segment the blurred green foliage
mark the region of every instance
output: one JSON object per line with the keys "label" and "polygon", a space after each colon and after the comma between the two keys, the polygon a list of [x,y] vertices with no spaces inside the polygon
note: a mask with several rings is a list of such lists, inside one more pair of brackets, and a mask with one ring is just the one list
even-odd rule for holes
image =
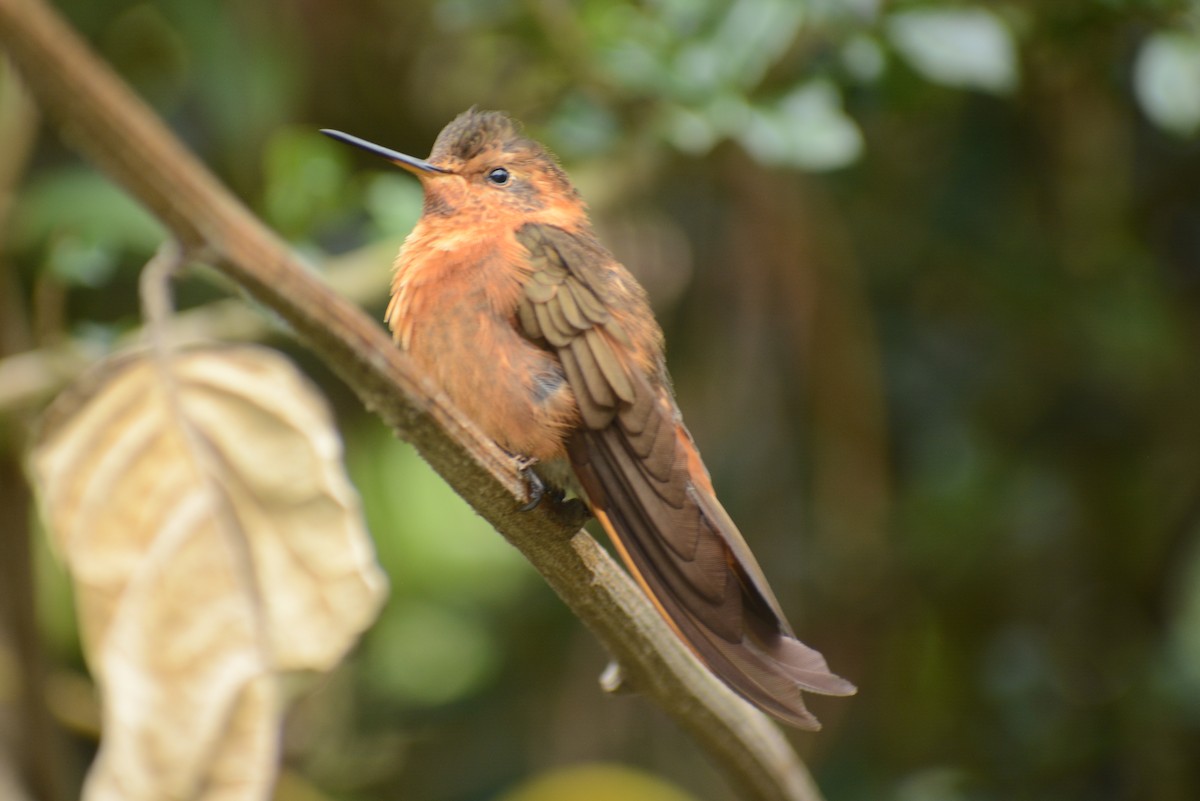
{"label": "blurred green foliage", "polygon": [[[422,156],[443,124],[471,104],[511,110],[558,153],[588,199],[605,240],[647,284],[666,332],[680,403],[732,515],[740,523],[801,633],[862,689],[856,699],[813,701],[826,731],[796,737],[829,800],[1200,798],[1200,128],[1200,5],[1186,0],[1094,0],[1079,3],[719,0],[416,0],[412,2],[59,0],[58,7],[246,203],[309,255],[344,251],[411,226],[421,207],[416,182],[316,135],[331,126]],[[511,789],[574,762],[612,761],[660,776],[698,799],[732,797],[687,738],[636,697],[604,698],[595,685],[605,657],[535,574],[330,377],[312,367],[338,407],[351,469],[394,589],[388,610],[345,670],[303,700],[289,731],[289,766],[329,799],[636,798],[633,791]],[[1,316],[28,328],[25,345],[2,342],[4,354],[132,321],[137,274],[163,230],[45,130],[0,229],[0,270],[12,273]],[[78,670],[64,593],[49,569],[38,574],[52,670]],[[611,777],[581,772],[572,781],[599,786]]]}
{"label": "blurred green foliage", "polygon": [[61,282],[94,288],[108,284],[122,259],[137,258],[156,248],[165,235],[165,228],[113,184],[93,171],[74,166],[48,172],[31,185],[22,197],[10,229],[12,246],[17,249],[44,250],[47,271]]}

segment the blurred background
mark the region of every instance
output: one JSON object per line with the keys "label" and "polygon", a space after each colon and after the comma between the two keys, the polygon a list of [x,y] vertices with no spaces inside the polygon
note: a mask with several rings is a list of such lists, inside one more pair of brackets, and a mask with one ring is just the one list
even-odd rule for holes
{"label": "blurred background", "polygon": [[[750,541],[800,634],[861,689],[857,698],[812,700],[825,731],[789,734],[830,801],[1000,799],[1198,799],[1200,790],[1200,4],[1178,0],[1087,0],[1072,3],[720,0],[257,0],[242,2],[59,0],[54,4],[244,202],[330,277],[354,270],[356,299],[381,318],[391,255],[420,212],[420,188],[410,177],[316,134],[333,127],[421,156],[444,124],[470,105],[509,110],[557,153],[589,202],[604,240],[647,286],[664,329],[680,404],[726,505]],[[693,743],[641,698],[603,696],[596,683],[607,656],[532,570],[305,350],[275,332],[269,339],[292,355],[332,399],[393,597],[349,663],[300,697],[289,719],[280,799],[729,801],[733,793]],[[73,799],[94,748],[96,722],[66,582],[42,540],[19,463],[36,413],[76,370],[139,325],[136,278],[164,229],[87,163],[43,120],[0,63],[0,751],[31,798]],[[228,297],[229,288],[197,274],[178,287],[183,308]]]}

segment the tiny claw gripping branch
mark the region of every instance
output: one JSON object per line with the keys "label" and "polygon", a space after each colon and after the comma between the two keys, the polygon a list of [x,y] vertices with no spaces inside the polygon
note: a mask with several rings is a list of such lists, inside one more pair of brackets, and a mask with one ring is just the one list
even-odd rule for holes
{"label": "tiny claw gripping branch", "polygon": [[529,500],[518,509],[522,512],[529,512],[538,507],[547,493],[546,484],[534,469],[537,460],[526,458],[518,458],[518,469],[526,481]]}

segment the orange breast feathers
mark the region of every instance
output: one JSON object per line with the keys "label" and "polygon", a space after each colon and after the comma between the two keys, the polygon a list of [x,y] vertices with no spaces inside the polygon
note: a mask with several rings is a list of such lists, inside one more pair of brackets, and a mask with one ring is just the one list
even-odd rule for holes
{"label": "orange breast feathers", "polygon": [[387,319],[396,341],[480,429],[509,452],[545,461],[564,456],[564,438],[579,422],[576,400],[557,358],[518,333],[513,322],[528,273],[527,252],[512,235],[464,240],[461,228],[423,223],[415,229],[397,259]]}

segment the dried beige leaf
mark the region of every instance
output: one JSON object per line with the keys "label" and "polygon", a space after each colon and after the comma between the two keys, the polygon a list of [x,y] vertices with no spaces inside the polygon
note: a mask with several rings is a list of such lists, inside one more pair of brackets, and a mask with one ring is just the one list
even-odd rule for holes
{"label": "dried beige leaf", "polygon": [[88,801],[237,800],[266,799],[274,776],[281,702],[277,679],[280,671],[330,670],[374,618],[387,590],[362,521],[359,499],[342,471],[340,442],[325,404],[306,380],[281,356],[257,346],[185,350],[160,363],[147,354],[109,362],[58,400],[48,411],[31,458],[31,470],[49,531],[73,578],[85,651],[103,695],[104,726],[101,750],[85,789]]}

